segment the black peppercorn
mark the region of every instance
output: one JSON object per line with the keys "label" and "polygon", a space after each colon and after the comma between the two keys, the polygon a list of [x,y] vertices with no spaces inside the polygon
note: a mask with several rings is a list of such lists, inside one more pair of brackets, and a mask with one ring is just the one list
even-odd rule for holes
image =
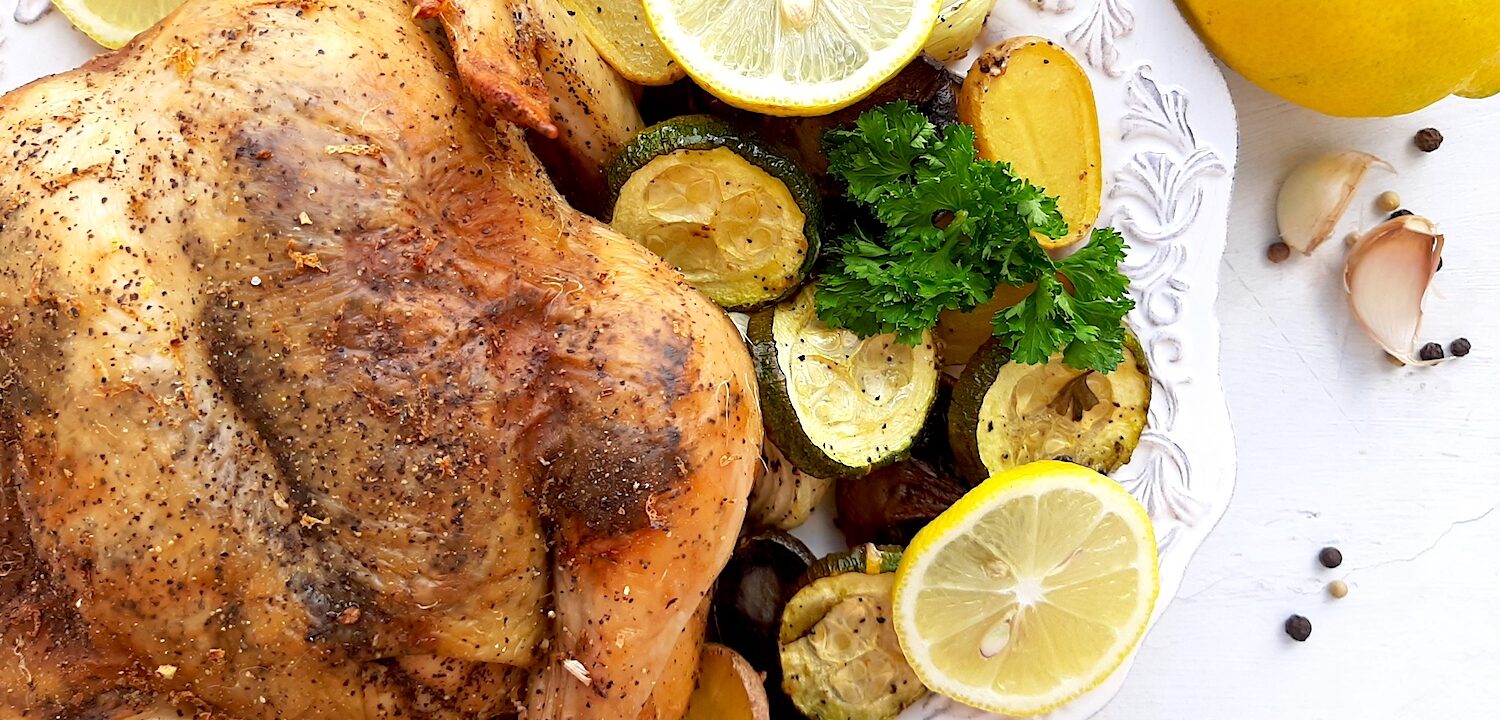
{"label": "black peppercorn", "polygon": [[1304,642],[1310,637],[1312,630],[1312,626],[1310,620],[1303,616],[1294,614],[1287,619],[1284,627],[1286,634],[1294,640],[1300,642]]}
{"label": "black peppercorn", "polygon": [[1433,341],[1422,346],[1418,353],[1419,360],[1428,361],[1432,361],[1444,358],[1444,351],[1441,345]]}
{"label": "black peppercorn", "polygon": [[1472,348],[1471,342],[1466,338],[1461,337],[1455,340],[1450,344],[1449,349],[1450,353],[1455,357],[1463,357],[1469,354]]}
{"label": "black peppercorn", "polygon": [[1289,246],[1284,242],[1279,241],[1269,246],[1266,253],[1267,259],[1273,263],[1280,263],[1288,259],[1291,251]]}
{"label": "black peppercorn", "polygon": [[1416,133],[1414,137],[1414,143],[1419,150],[1428,153],[1435,151],[1440,147],[1444,139],[1442,133],[1434,128],[1424,128]]}
{"label": "black peppercorn", "polygon": [[1343,560],[1341,551],[1334,547],[1324,547],[1319,553],[1318,558],[1319,562],[1326,568],[1332,569],[1340,566]]}
{"label": "black peppercorn", "polygon": [[1414,214],[1413,212],[1407,209],[1402,208],[1394,211],[1390,214],[1389,219],[1394,219],[1405,216],[1410,216]]}

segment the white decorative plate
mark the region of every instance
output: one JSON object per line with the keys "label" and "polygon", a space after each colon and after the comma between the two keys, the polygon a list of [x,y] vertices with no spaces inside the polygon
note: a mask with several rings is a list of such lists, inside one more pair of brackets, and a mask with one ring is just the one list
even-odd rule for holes
{"label": "white decorative plate", "polygon": [[[1235,479],[1234,445],[1219,376],[1218,324],[1214,314],[1219,261],[1226,241],[1229,200],[1237,150],[1235,113],[1220,70],[1180,16],[1172,0],[998,0],[978,48],[1024,33],[1056,39],[1080,58],[1091,74],[1100,114],[1106,184],[1102,221],[1119,228],[1131,247],[1126,267],[1138,306],[1130,319],[1147,353],[1155,381],[1148,426],[1132,462],[1115,476],[1146,505],[1155,523],[1161,554],[1161,596],[1155,612],[1160,616],[1176,592],[1190,558],[1226,509]],[[0,90],[8,90],[42,76],[70,69],[100,51],[41,0],[0,0]],[[902,714],[903,720],[967,720],[992,717],[934,695]],[[1053,720],[1076,720],[1096,713],[1116,692],[1128,674],[1123,668],[1092,693],[1049,716]],[[798,532],[819,553],[843,548],[842,540],[824,511]]]}

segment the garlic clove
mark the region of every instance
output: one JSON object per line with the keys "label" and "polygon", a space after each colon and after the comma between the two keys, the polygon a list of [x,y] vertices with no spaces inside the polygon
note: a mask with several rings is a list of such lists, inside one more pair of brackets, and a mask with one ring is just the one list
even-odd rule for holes
{"label": "garlic clove", "polygon": [[1345,283],[1351,310],[1363,329],[1393,357],[1406,365],[1429,365],[1437,363],[1418,359],[1415,352],[1422,319],[1424,298],[1440,262],[1444,241],[1431,222],[1418,216],[1404,216],[1384,222],[1361,237],[1351,250],[1346,261]]}
{"label": "garlic clove", "polygon": [[1323,154],[1306,161],[1293,170],[1283,183],[1278,196],[1277,217],[1282,240],[1294,249],[1308,255],[1332,234],[1335,224],[1345,211],[1368,169],[1373,165],[1394,173],[1394,168],[1387,162],[1373,155],[1355,150]]}

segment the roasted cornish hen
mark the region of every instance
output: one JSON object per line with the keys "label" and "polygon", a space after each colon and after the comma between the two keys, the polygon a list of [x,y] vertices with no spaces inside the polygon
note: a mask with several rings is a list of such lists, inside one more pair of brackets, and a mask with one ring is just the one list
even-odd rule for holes
{"label": "roasted cornish hen", "polygon": [[608,138],[638,121],[618,90],[587,85],[597,67],[559,66],[546,4],[503,0],[422,2],[418,15],[402,0],[195,0],[126,49],[12,93],[0,103],[0,433],[0,718],[546,718],[680,718],[702,632],[699,606],[738,533],[761,437],[752,376],[742,343],[725,316],[658,259],[563,202],[527,144],[523,122],[592,171]]}

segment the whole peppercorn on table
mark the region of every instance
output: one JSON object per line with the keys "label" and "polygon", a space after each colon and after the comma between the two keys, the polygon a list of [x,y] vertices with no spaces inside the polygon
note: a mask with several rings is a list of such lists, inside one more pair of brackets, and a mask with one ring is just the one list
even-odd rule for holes
{"label": "whole peppercorn on table", "polygon": [[[1233,419],[1240,464],[1237,490],[1225,518],[1194,559],[1175,605],[1148,637],[1125,689],[1097,717],[1106,720],[1146,720],[1197,717],[1231,720],[1489,716],[1500,697],[1500,623],[1493,606],[1500,593],[1500,570],[1489,560],[1500,543],[1500,402],[1500,182],[1492,171],[1500,157],[1500,100],[1446,100],[1414,115],[1380,119],[1336,119],[1287,104],[1226,69],[1240,123],[1241,149],[1218,307],[1222,328],[1223,378]],[[1431,218],[1446,237],[1443,265],[1430,291],[1418,347],[1431,343],[1449,359],[1435,367],[1397,367],[1358,327],[1346,306],[1343,284],[1344,242],[1326,242],[1311,257],[1267,251],[1276,242],[1275,199],[1283,177],[1300,161],[1317,153],[1349,149],[1370,152],[1392,163],[1398,173],[1370,172],[1332,237],[1369,229],[1390,215],[1376,201],[1387,190],[1400,197],[1400,209]],[[1303,643],[1290,636],[1289,618],[1304,616],[1311,631]],[[1328,569],[1318,556],[1329,545],[1341,552],[1341,564]]]}

